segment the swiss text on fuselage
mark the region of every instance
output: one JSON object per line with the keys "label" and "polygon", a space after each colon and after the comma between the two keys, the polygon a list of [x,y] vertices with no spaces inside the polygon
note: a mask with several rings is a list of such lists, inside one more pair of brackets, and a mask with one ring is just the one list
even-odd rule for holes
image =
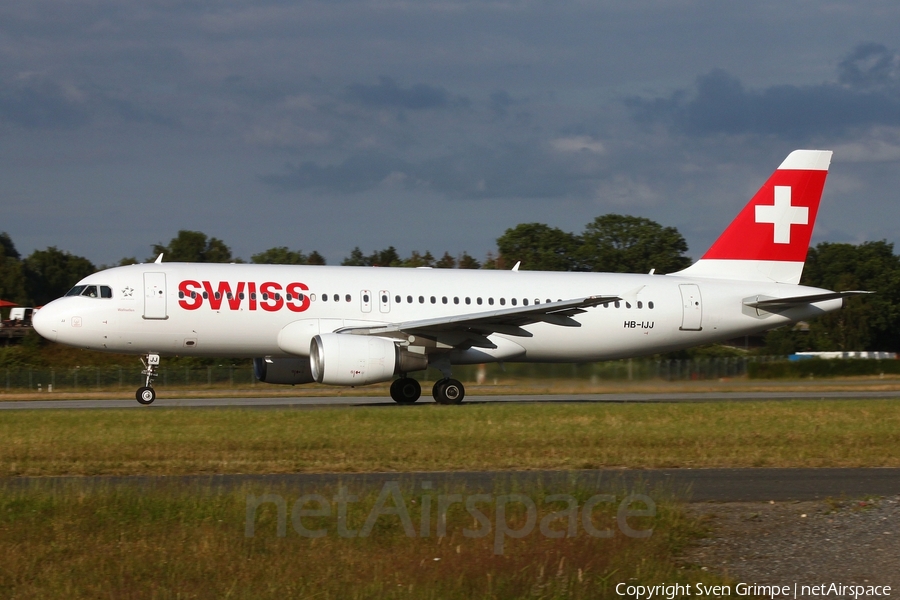
{"label": "swiss text on fuselage", "polygon": [[189,280],[179,282],[179,307],[188,310],[196,310],[206,305],[212,310],[261,310],[273,312],[285,309],[295,312],[305,312],[310,306],[310,299],[307,293],[308,286],[300,282],[293,282],[286,284],[275,282],[231,282],[223,281],[217,282]]}

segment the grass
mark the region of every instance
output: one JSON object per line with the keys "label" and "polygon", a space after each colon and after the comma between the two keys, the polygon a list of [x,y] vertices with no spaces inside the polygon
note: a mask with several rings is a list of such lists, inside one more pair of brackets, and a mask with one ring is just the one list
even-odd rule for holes
{"label": "grass", "polygon": [[849,467],[900,466],[900,403],[889,400],[642,404],[540,404],[386,407],[322,410],[272,409],[196,409],[13,411],[0,413],[0,477],[78,475],[163,475],[176,474],[567,469],[614,467],[645,468],[680,467]]}
{"label": "grass", "polygon": [[[632,523],[635,528],[653,528],[652,536],[636,540],[617,531],[610,539],[590,537],[580,529],[575,537],[549,538],[536,531],[519,539],[506,539],[502,555],[495,552],[492,536],[471,538],[461,532],[475,526],[465,510],[448,511],[446,535],[407,537],[397,516],[380,516],[369,537],[343,538],[331,531],[315,540],[289,530],[284,537],[277,537],[274,505],[264,505],[255,514],[255,534],[245,537],[247,495],[274,491],[247,489],[216,495],[199,490],[144,490],[123,485],[87,489],[71,484],[64,489],[38,485],[16,490],[0,489],[0,596],[21,599],[60,597],[71,598],[342,598],[615,598],[615,584],[724,583],[717,575],[677,565],[675,559],[681,548],[703,534],[702,526],[670,501],[659,500],[655,517],[640,517],[644,524]],[[358,528],[376,502],[374,491],[352,506],[347,519],[350,527]],[[414,523],[420,523],[419,495],[409,490],[402,497]],[[540,500],[544,490],[534,492],[541,520],[555,507]],[[519,529],[525,516],[512,510],[507,517],[508,527]],[[607,512],[593,517],[613,524],[616,518]],[[288,490],[276,490],[290,500],[298,498]],[[325,525],[306,519],[309,528]],[[579,501],[589,492],[581,490]]]}

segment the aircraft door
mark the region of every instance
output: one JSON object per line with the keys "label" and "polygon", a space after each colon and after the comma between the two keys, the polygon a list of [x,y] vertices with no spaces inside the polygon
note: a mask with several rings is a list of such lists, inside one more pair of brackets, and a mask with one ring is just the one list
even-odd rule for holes
{"label": "aircraft door", "polygon": [[367,313],[371,312],[372,308],[372,296],[370,290],[362,290],[360,294],[361,306],[361,310],[363,313]]}
{"label": "aircraft door", "polygon": [[683,321],[680,330],[698,331],[702,329],[702,304],[699,286],[695,284],[679,284],[683,305]]}
{"label": "aircraft door", "polygon": [[166,279],[165,273],[153,272],[144,273],[144,319],[167,319]]}
{"label": "aircraft door", "polygon": [[388,290],[379,290],[379,304],[380,312],[385,313],[389,313],[391,308],[390,294]]}

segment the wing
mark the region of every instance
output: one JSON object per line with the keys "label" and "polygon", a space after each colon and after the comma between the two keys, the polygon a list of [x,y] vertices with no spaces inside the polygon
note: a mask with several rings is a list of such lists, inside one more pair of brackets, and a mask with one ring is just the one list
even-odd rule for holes
{"label": "wing", "polygon": [[[492,348],[496,347],[488,338],[489,334],[498,333],[521,337],[533,336],[523,326],[538,323],[545,323],[566,327],[581,327],[580,323],[571,317],[585,312],[589,308],[621,300],[621,296],[593,296],[583,298],[482,312],[389,324],[372,327],[349,327],[337,330],[336,333],[403,338],[420,337],[447,348],[456,347],[473,347]],[[408,340],[413,344],[417,340]]]}

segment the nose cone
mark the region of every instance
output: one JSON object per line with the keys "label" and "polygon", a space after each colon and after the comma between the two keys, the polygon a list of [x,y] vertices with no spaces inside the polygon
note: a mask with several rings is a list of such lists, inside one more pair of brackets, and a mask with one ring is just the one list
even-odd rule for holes
{"label": "nose cone", "polygon": [[55,342],[57,339],[60,320],[58,316],[54,301],[46,305],[36,312],[32,319],[32,324],[34,328],[42,337]]}

